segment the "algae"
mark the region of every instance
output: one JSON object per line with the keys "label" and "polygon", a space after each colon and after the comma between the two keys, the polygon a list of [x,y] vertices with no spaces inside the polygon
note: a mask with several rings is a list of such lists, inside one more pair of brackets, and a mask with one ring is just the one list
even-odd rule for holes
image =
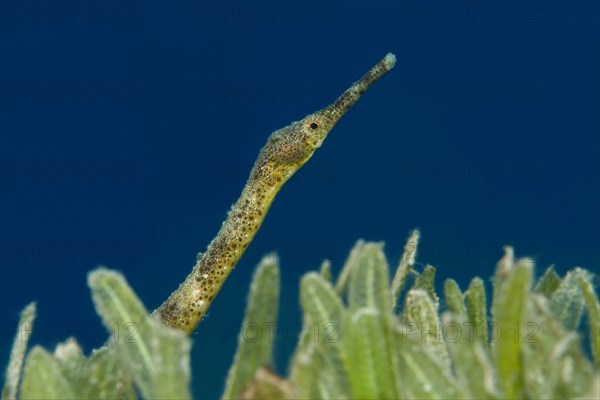
{"label": "algae", "polygon": [[[304,325],[285,377],[275,373],[272,363],[273,340],[247,341],[242,335],[223,392],[223,398],[262,399],[330,398],[467,399],[571,399],[598,398],[600,381],[599,364],[599,302],[593,283],[595,275],[578,267],[561,277],[550,266],[536,282],[531,259],[514,259],[512,248],[507,248],[493,279],[491,305],[488,310],[484,280],[474,277],[465,293],[451,278],[445,282],[443,297],[434,292],[435,267],[428,266],[420,273],[414,268],[417,237],[412,233],[393,279],[381,243],[357,242],[336,281],[330,262],[324,262],[320,272],[307,272],[300,282],[300,296]],[[190,340],[183,332],[172,329],[150,314],[118,272],[100,268],[90,273],[88,281],[97,310],[109,332],[107,344],[86,357],[74,338],[68,338],[52,352],[36,345],[28,353],[23,364],[27,343],[18,330],[6,375],[2,398],[88,399],[141,398],[191,398]],[[276,322],[280,287],[278,258],[270,254],[259,263],[251,285],[243,326]],[[23,310],[20,327],[25,323],[29,333],[35,317],[35,306],[31,304]],[[133,335],[115,336],[114,323],[128,325]],[[309,328],[317,323],[325,332],[317,337]],[[584,337],[589,337],[591,354],[585,351]],[[411,287],[406,286],[406,276],[416,275]],[[584,314],[590,327],[581,326]]]}

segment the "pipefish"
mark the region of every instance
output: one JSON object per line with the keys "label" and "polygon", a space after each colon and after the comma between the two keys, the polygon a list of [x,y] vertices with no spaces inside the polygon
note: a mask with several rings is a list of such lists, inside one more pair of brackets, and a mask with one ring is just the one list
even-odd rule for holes
{"label": "pipefish", "polygon": [[371,85],[394,67],[396,58],[391,52],[387,55],[327,107],[272,133],[260,152],[239,198],[232,207],[215,238],[209,244],[206,251],[198,259],[192,271],[185,280],[154,313],[166,324],[189,333],[193,332],[200,322],[217,294],[259,229],[275,197],[285,182],[309,160],[317,148],[321,146],[325,138],[333,127]]}

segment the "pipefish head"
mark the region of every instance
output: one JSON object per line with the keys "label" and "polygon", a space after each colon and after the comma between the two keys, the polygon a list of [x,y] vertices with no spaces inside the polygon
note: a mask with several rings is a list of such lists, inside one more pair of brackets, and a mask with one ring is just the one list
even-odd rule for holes
{"label": "pipefish head", "polygon": [[313,152],[322,144],[327,135],[344,114],[353,106],[367,89],[387,72],[395,66],[396,58],[392,53],[388,53],[385,57],[363,76],[363,77],[353,84],[329,106],[317,112],[307,116],[299,122],[302,133],[303,140],[306,146]]}
{"label": "pipefish head", "polygon": [[309,115],[305,118],[275,132],[271,135],[255,167],[255,173],[264,173],[263,177],[270,177],[276,181],[283,183],[311,158],[316,149],[320,147],[331,130],[340,119],[358,100],[367,89],[387,72],[395,66],[396,57],[389,52],[385,57],[343,93],[331,104],[325,108]]}

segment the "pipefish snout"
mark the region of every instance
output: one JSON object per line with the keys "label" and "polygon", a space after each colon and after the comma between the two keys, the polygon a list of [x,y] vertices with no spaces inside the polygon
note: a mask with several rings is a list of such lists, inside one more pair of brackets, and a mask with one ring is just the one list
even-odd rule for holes
{"label": "pipefish snout", "polygon": [[241,195],[229,212],[221,228],[206,250],[198,259],[192,271],[185,280],[155,312],[165,324],[190,333],[197,327],[228,276],[235,266],[258,231],[275,197],[285,182],[308,161],[338,121],[356,102],[371,85],[395,66],[396,57],[389,52],[384,58],[353,84],[329,106],[283,128],[273,132],[260,152]]}

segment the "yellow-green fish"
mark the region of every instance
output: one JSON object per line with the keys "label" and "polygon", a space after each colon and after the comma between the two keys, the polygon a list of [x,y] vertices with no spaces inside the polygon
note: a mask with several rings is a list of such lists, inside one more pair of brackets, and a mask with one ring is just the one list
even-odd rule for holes
{"label": "yellow-green fish", "polygon": [[395,66],[396,57],[389,52],[385,57],[327,107],[272,133],[258,156],[247,182],[237,202],[233,205],[216,237],[212,240],[207,249],[198,259],[192,271],[185,280],[155,312],[165,324],[190,333],[194,331],[227,278],[258,231],[275,197],[285,182],[308,161],[336,123],[373,83]]}

